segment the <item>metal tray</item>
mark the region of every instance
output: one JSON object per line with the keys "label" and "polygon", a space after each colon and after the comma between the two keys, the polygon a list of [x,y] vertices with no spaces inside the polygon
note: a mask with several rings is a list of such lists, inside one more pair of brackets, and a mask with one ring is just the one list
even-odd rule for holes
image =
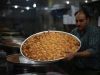
{"label": "metal tray", "polygon": [[71,35],[79,41],[80,45],[80,47],[76,50],[78,51],[79,50],[81,46],[81,42],[76,36],[66,32],[60,31],[55,31],[52,30],[48,31],[43,31],[32,35],[25,39],[22,43],[20,47],[20,51],[23,57],[25,57],[25,58],[30,60],[32,65],[32,63],[35,64],[33,63],[41,64],[45,64],[54,62],[58,62],[57,61],[65,59],[67,57],[63,58],[62,58],[54,60],[43,61],[39,61],[31,59],[25,56],[22,51],[22,47],[26,40],[27,40],[31,37],[44,33],[51,32],[57,32],[66,34]]}

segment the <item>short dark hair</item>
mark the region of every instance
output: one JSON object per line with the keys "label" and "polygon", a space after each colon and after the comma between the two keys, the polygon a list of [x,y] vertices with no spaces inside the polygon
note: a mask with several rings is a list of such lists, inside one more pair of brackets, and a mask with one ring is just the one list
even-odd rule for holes
{"label": "short dark hair", "polygon": [[91,18],[90,14],[85,10],[84,9],[80,9],[76,12],[75,13],[74,15],[76,16],[79,12],[83,12],[85,14],[86,18]]}

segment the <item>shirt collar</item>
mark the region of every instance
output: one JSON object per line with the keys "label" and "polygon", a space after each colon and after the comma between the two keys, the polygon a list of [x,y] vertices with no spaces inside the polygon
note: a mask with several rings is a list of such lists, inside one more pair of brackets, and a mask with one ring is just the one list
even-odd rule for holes
{"label": "shirt collar", "polygon": [[89,25],[85,27],[87,28],[84,29],[84,31],[80,31],[78,28],[77,31],[79,34],[81,38],[87,31],[89,27]]}

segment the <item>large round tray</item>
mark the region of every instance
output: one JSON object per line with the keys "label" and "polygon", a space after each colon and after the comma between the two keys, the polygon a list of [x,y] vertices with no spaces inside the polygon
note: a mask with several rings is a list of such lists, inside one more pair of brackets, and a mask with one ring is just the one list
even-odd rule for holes
{"label": "large round tray", "polygon": [[[62,33],[68,35],[70,35],[79,41],[80,45],[78,49],[77,48],[76,52],[80,49],[81,45],[81,41],[74,35],[66,32],[60,31],[55,31],[49,30],[51,31],[43,31],[32,35],[25,39],[22,43],[20,47],[20,51],[22,55],[23,56],[27,59],[37,63],[39,64],[43,64],[48,63],[57,62],[57,61],[65,59],[67,57],[58,59],[45,61],[40,61],[28,58],[29,57],[25,56],[22,50],[22,47],[25,42],[30,38],[34,36],[35,36],[39,35],[43,33],[54,32]],[[33,64],[34,64],[34,63],[33,62]]]}

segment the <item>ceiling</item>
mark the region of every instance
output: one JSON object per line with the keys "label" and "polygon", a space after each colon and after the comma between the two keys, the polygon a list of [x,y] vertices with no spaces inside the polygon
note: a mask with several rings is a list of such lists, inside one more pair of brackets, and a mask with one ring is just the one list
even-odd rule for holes
{"label": "ceiling", "polygon": [[[22,17],[20,16],[25,17],[23,16],[27,17],[25,16],[31,17],[33,15],[34,17],[35,12],[33,7],[33,3],[36,3],[38,8],[42,8],[43,5],[43,7],[48,6],[52,6],[56,4],[60,4],[58,5],[63,4],[67,1],[65,0],[0,0],[0,11],[1,17],[3,14],[3,16],[7,15],[8,18],[8,16],[19,17],[17,16]],[[70,0],[68,1],[72,4],[77,4],[81,2],[84,2],[84,0]],[[27,12],[26,8],[28,5],[31,9],[32,7],[32,10],[28,11]],[[15,10],[14,5],[18,5],[19,7],[17,10],[16,8]],[[25,12],[23,13],[21,13],[21,10],[25,10]],[[88,0],[90,2],[95,0]],[[3,9],[3,13],[2,11]]]}

